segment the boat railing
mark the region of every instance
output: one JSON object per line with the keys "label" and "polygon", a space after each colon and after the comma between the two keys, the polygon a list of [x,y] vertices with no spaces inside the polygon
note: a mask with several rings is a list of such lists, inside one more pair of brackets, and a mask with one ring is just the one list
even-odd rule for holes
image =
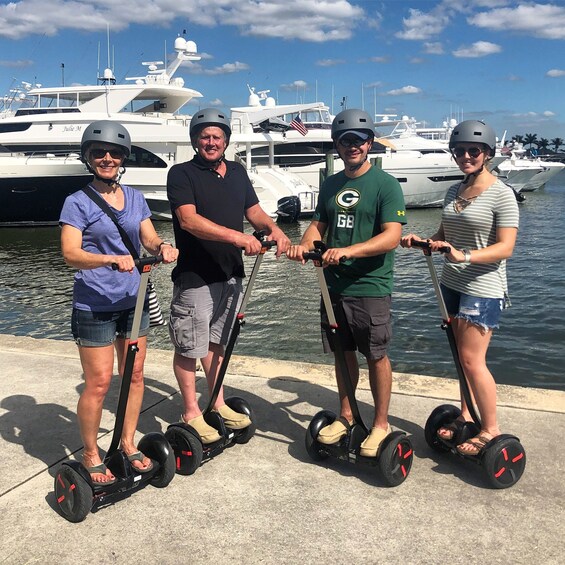
{"label": "boat railing", "polygon": [[63,164],[70,162],[75,163],[80,160],[80,156],[77,152],[61,151],[36,151],[29,153],[11,153],[12,156],[26,156],[26,163],[32,160],[54,160]]}

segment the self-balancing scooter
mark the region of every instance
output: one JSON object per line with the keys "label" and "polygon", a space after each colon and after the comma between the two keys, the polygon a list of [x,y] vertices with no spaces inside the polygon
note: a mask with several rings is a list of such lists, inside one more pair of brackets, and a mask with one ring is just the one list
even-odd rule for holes
{"label": "self-balancing scooter", "polygon": [[322,266],[322,256],[326,249],[325,243],[317,240],[314,244],[316,251],[303,254],[304,260],[312,260],[316,268],[322,298],[328,319],[331,339],[337,361],[342,374],[346,393],[352,410],[353,422],[343,438],[338,443],[330,445],[320,443],[317,438],[321,429],[333,423],[337,418],[336,414],[328,410],[322,410],[315,415],[306,431],[305,444],[309,456],[315,461],[320,461],[330,457],[356,464],[361,464],[378,468],[387,486],[397,486],[405,480],[410,472],[413,459],[413,448],[409,438],[403,431],[393,431],[383,440],[375,457],[365,457],[360,454],[360,445],[370,433],[361,417],[344,352],[338,332],[338,327]]}
{"label": "self-balancing scooter", "polygon": [[124,367],[118,402],[115,427],[110,447],[104,459],[105,464],[117,479],[111,484],[94,484],[86,467],[77,461],[67,461],[62,464],[55,477],[54,488],[57,505],[64,517],[71,522],[81,522],[91,510],[120,498],[130,491],[137,490],[149,483],[156,487],[166,487],[175,475],[175,464],[173,450],[162,433],[155,432],[144,435],[138,444],[138,449],[153,461],[153,468],[149,471],[141,473],[133,466],[124,452],[118,447],[122,433],[135,359],[138,349],[138,339],[147,286],[152,265],[161,261],[162,256],[137,259],[136,265],[141,273],[141,277]]}
{"label": "self-balancing scooter", "polygon": [[246,400],[237,396],[226,398],[226,403],[232,410],[247,415],[251,421],[250,425],[245,428],[235,430],[227,427],[221,415],[212,409],[222,386],[230,359],[236,342],[242,327],[245,323],[245,310],[260,266],[267,250],[274,246],[276,242],[263,240],[264,233],[253,234],[262,242],[262,250],[257,256],[244,293],[243,299],[228,341],[218,375],[207,406],[203,413],[206,423],[216,429],[221,437],[219,441],[209,444],[203,444],[199,433],[187,423],[181,422],[171,424],[166,431],[165,436],[173,448],[176,462],[176,471],[183,475],[192,475],[203,462],[214,457],[233,444],[246,444],[254,434],[256,429],[255,418],[252,408]]}
{"label": "self-balancing scooter", "polygon": [[[436,435],[439,429],[456,420],[461,415],[461,410],[453,405],[441,405],[432,412],[425,425],[425,440],[431,448],[440,453],[450,452],[464,459],[472,461],[482,466],[487,480],[492,487],[501,489],[510,487],[518,481],[524,472],[526,461],[526,455],[523,447],[516,436],[507,434],[502,434],[489,441],[478,455],[465,455],[456,450],[456,446],[477,435],[481,428],[481,421],[473,403],[469,386],[461,364],[451,320],[448,314],[433,261],[429,242],[423,241],[412,241],[412,246],[422,248],[426,259],[439,305],[442,318],[441,328],[446,332],[459,380],[461,392],[474,422],[463,423],[454,430],[453,437],[448,441]],[[447,247],[439,250],[443,253],[448,253],[451,249]]]}

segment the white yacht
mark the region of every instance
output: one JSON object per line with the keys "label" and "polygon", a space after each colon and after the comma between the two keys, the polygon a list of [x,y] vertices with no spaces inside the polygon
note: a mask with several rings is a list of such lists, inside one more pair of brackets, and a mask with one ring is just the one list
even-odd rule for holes
{"label": "white yacht", "polygon": [[[258,166],[271,165],[292,171],[314,187],[319,187],[324,175],[341,169],[343,164],[335,152],[331,138],[331,123],[333,119],[328,107],[320,102],[308,104],[278,105],[272,97],[267,96],[268,90],[256,94],[252,88],[248,106],[231,109],[232,126],[242,130],[248,129],[277,137],[277,142],[261,147],[248,148],[243,144],[233,146],[240,158]],[[387,135],[382,135],[377,131],[374,145],[370,157],[398,180],[402,187],[407,208],[441,206],[447,189],[455,182],[463,179],[463,175],[452,159],[449,152],[444,144],[419,138],[410,128],[397,128]],[[376,122],[375,127],[396,126],[404,120],[387,119]],[[298,116],[303,127],[302,132],[290,125]]]}
{"label": "white yacht", "polygon": [[495,170],[499,177],[514,187],[519,193],[528,192],[532,192],[544,187],[547,182],[565,168],[565,164],[557,161],[545,161],[538,157],[531,157],[527,156],[526,151],[522,145],[513,141],[511,145],[506,145],[501,149],[510,157],[498,165]]}
{"label": "white yacht", "polygon": [[[52,88],[37,86],[26,92],[26,98],[16,111],[0,116],[0,225],[56,223],[65,197],[85,184],[91,177],[77,158],[84,128],[93,121],[107,119],[120,121],[129,131],[132,139],[132,149],[122,181],[143,191],[155,219],[170,219],[171,215],[166,196],[166,178],[171,165],[191,159],[194,154],[188,135],[190,116],[179,112],[192,99],[201,97],[200,92],[186,87],[183,78],[173,76],[183,62],[200,60],[195,42],[178,37],[175,41],[176,58],[167,66],[161,61],[143,63],[147,68],[147,75],[126,79],[129,83],[117,84],[111,69],[106,69],[95,86],[67,86]],[[271,175],[249,169],[249,175],[265,211],[274,218],[294,220],[299,198],[295,191],[307,188],[303,181],[286,172]],[[266,142],[262,136],[255,134],[249,143]]]}

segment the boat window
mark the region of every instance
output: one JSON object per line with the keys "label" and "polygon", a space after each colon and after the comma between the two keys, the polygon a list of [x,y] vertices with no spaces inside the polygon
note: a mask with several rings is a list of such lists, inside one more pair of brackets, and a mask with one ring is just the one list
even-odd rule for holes
{"label": "boat window", "polygon": [[164,160],[146,149],[136,146],[132,146],[130,155],[126,160],[124,164],[125,167],[146,168],[167,168],[167,165]]}
{"label": "boat window", "polygon": [[32,126],[31,121],[26,123],[10,123],[0,124],[0,133],[18,132],[27,130]]}

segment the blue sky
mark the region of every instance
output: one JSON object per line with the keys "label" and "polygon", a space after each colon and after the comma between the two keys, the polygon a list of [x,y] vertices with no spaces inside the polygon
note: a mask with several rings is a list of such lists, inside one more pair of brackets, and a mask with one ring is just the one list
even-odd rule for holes
{"label": "blue sky", "polygon": [[[196,41],[202,60],[182,67],[177,74],[185,79],[185,84],[204,94],[197,102],[202,107],[214,105],[225,108],[247,104],[247,83],[259,90],[269,89],[280,103],[323,101],[337,114],[344,96],[348,107],[363,107],[370,113],[408,115],[430,126],[439,126],[446,118],[483,119],[494,127],[499,136],[532,133],[548,139],[565,138],[565,1],[466,0],[462,2],[417,0],[215,0],[211,2],[188,0],[154,0],[84,1],[25,0],[0,3],[0,96],[22,81],[61,86],[64,77],[65,84],[96,84],[99,52],[102,70],[107,64],[107,25],[110,30],[111,57],[117,79],[145,74],[141,61],[163,60],[165,50],[171,55],[175,38],[186,29],[186,38]],[[195,105],[184,110],[192,114]]]}

